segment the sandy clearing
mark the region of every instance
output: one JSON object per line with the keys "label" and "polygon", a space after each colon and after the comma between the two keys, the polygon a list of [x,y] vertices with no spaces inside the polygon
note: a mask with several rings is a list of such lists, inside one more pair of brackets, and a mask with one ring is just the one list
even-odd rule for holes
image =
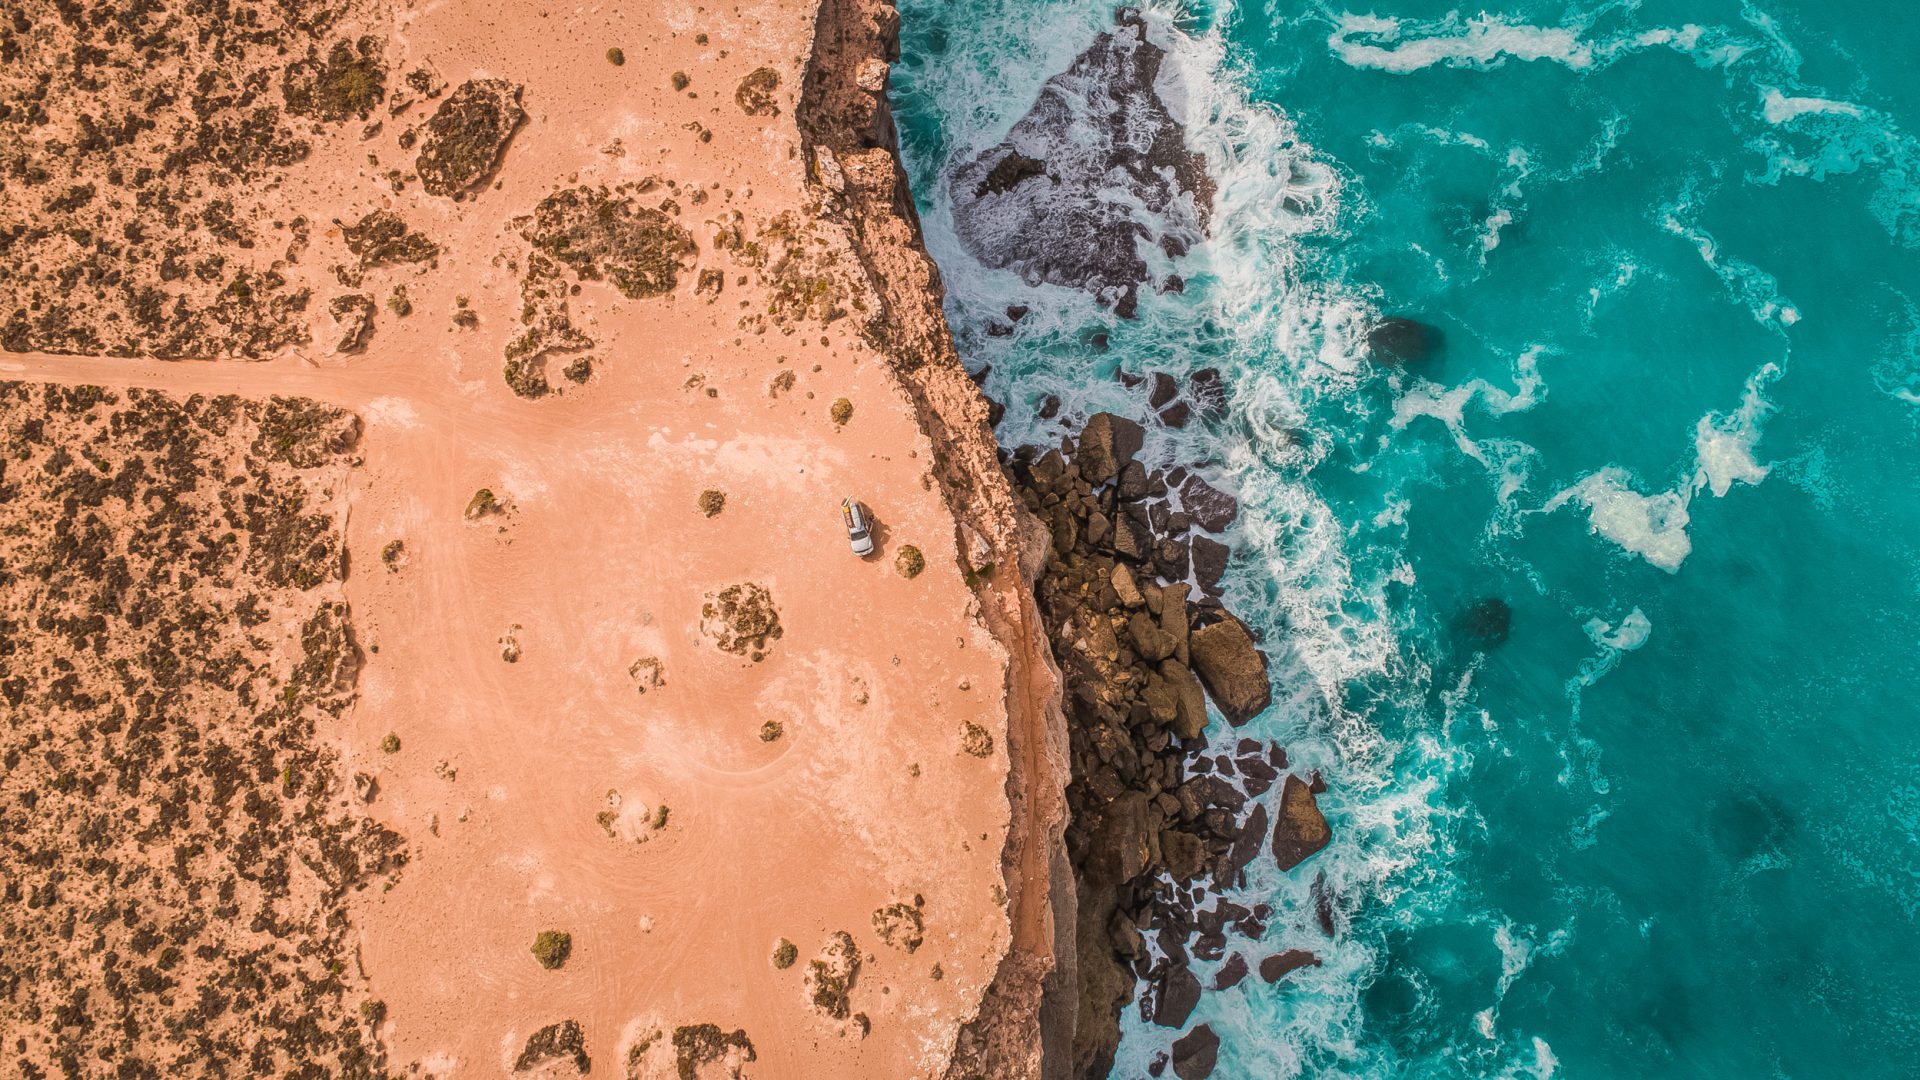
{"label": "sandy clearing", "polygon": [[[359,904],[360,960],[396,1065],[419,1061],[441,1075],[497,1075],[533,1030],[566,1018],[582,1024],[595,1065],[615,1075],[629,1039],[654,1024],[744,1027],[758,1051],[753,1077],[934,1075],[995,971],[1009,940],[999,863],[1006,837],[1006,655],[972,615],[978,603],[961,578],[952,519],[928,474],[932,449],[877,355],[839,323],[757,335],[739,325],[767,299],[732,266],[718,303],[696,297],[690,272],[671,296],[634,302],[591,282],[572,298],[575,322],[598,340],[593,381],[537,403],[514,397],[498,373],[520,304],[511,219],[560,186],[664,177],[708,199],[681,212],[709,260],[706,219],[737,210],[752,224],[803,209],[804,183],[789,120],[814,17],[810,5],[766,4],[723,14],[685,5],[630,9],[426,4],[392,12],[391,68],[429,64],[449,81],[496,75],[522,84],[528,113],[494,185],[461,204],[382,186],[381,171],[411,158],[396,147],[402,122],[365,141],[330,140],[286,179],[276,197],[320,223],[391,207],[442,246],[436,268],[367,271],[364,291],[407,285],[415,314],[379,317],[367,352],[343,357],[325,351],[335,334],[317,302],[314,347],[254,364],[0,354],[0,374],[31,380],[314,398],[354,409],[367,425],[349,490],[347,593],[366,658],[358,706],[338,736],[345,767],[379,777],[373,813],[407,836],[414,856],[397,888]],[[697,630],[707,597],[742,581],[770,589],[784,631],[759,664],[721,652]],[[838,929],[852,933],[866,958],[851,1003],[872,1022],[863,1041],[815,1012],[801,988],[804,963]],[[596,819],[613,791],[630,808],[668,806],[667,825],[642,844],[608,836]],[[876,940],[874,910],[922,897],[927,941],[910,955]],[[880,521],[881,553],[863,562],[849,553],[836,504],[848,492],[865,499]],[[748,117],[731,101],[734,84],[761,64],[781,72],[780,117]],[[561,971],[544,971],[527,952],[535,932],[552,926],[573,934],[573,956]],[[307,271],[347,258],[338,228],[317,228]],[[510,506],[506,514],[470,523],[461,510],[485,486]],[[1001,734],[989,759],[960,752],[967,723]],[[640,694],[628,667],[645,655],[660,660],[665,684]],[[910,542],[926,553],[927,572],[904,580],[892,560]],[[781,936],[799,945],[802,964],[776,972],[769,955]],[[726,492],[726,510],[708,519],[695,506],[705,488]],[[828,421],[827,403],[844,395],[856,408],[845,429]],[[467,297],[480,326],[455,329],[456,297]],[[795,373],[794,389],[773,397],[767,381],[781,369]],[[672,92],[666,73],[684,69],[695,97]],[[380,556],[397,539],[406,559],[390,572]],[[776,742],[759,737],[769,718],[784,726]],[[315,274],[320,299],[342,291]]]}

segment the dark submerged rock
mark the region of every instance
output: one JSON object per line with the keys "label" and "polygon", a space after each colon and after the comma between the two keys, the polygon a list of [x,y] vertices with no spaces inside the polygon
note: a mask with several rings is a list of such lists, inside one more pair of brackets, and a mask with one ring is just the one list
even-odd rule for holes
{"label": "dark submerged rock", "polygon": [[1377,364],[1390,365],[1419,362],[1426,359],[1444,344],[1444,337],[1437,327],[1404,317],[1392,317],[1375,324],[1368,332],[1367,341],[1371,357]]}
{"label": "dark submerged rock", "polygon": [[1199,412],[1208,419],[1217,419],[1225,415],[1228,407],[1227,392],[1220,370],[1210,367],[1197,370],[1189,376],[1189,395]]}
{"label": "dark submerged rock", "polygon": [[1478,601],[1459,616],[1455,624],[1461,636],[1479,648],[1492,648],[1504,643],[1508,638],[1511,626],[1511,608],[1505,601],[1498,598],[1485,598]]}

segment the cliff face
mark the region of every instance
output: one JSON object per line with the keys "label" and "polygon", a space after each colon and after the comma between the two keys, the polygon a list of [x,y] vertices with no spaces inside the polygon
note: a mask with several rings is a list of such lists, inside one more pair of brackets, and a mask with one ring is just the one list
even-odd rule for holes
{"label": "cliff face", "polygon": [[898,58],[899,14],[888,0],[822,0],[797,116],[810,181],[820,195],[822,216],[845,224],[852,231],[853,245],[881,304],[868,318],[865,335],[885,356],[935,448],[934,474],[960,527],[960,548],[972,567],[984,621],[1010,657],[1006,693],[1011,825],[1003,860],[1013,937],[992,986],[957,1038],[945,1076],[958,1080],[1064,1076],[1073,1032],[1075,894],[1064,846],[1067,751],[1060,678],[1032,590],[1047,558],[1049,537],[1015,497],[988,420],[988,404],[960,364],[944,315],[940,277],[922,242],[918,219],[900,162],[886,92],[889,65]]}

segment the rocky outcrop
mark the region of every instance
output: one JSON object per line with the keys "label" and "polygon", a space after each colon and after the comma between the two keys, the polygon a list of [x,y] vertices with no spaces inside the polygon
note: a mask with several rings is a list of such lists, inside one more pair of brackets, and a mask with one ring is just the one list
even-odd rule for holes
{"label": "rocky outcrop", "polygon": [[1139,286],[1149,279],[1149,268],[1139,249],[1142,242],[1157,246],[1169,257],[1181,256],[1204,236],[1213,192],[1201,155],[1187,148],[1184,133],[1155,88],[1166,53],[1148,40],[1139,12],[1122,8],[1111,31],[1102,34],[1062,73],[1047,81],[1031,111],[1014,124],[1005,140],[956,168],[949,179],[957,235],[983,265],[1016,271],[1030,284],[1048,283],[1084,289],[1125,318],[1135,314]]}
{"label": "rocky outcrop", "polygon": [[[1045,524],[1050,553],[1037,585],[1041,609],[1066,683],[1073,782],[1066,793],[1073,815],[1066,840],[1078,887],[1076,1024],[1069,1075],[1104,1076],[1114,1060],[1119,1010],[1143,981],[1149,988],[1143,1014],[1162,1026],[1182,1028],[1198,1002],[1203,986],[1189,968],[1184,942],[1197,930],[1202,934],[1196,956],[1220,959],[1228,924],[1254,926],[1252,913],[1221,901],[1208,911],[1194,911],[1208,887],[1230,885],[1266,843],[1267,809],[1249,801],[1232,776],[1231,758],[1208,756],[1208,691],[1229,721],[1245,723],[1268,699],[1265,660],[1243,625],[1214,604],[1192,601],[1183,536],[1191,526],[1166,475],[1136,459],[1145,438],[1140,424],[1103,412],[1056,448],[1021,448],[1012,459],[1023,502]],[[1265,747],[1255,741],[1241,757],[1272,780]],[[1156,930],[1156,949],[1146,947],[1143,931]]]}

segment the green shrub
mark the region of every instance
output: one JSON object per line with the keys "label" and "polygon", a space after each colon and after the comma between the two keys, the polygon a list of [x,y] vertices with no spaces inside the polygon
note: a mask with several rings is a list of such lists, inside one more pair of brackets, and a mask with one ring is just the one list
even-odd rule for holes
{"label": "green shrub", "polygon": [[834,401],[830,408],[830,418],[835,425],[843,426],[849,422],[853,414],[853,405],[849,399],[842,397]]}
{"label": "green shrub", "polygon": [[784,729],[780,721],[771,719],[764,722],[759,733],[761,741],[770,743],[782,737]]}
{"label": "green shrub", "polygon": [[671,85],[675,91],[684,91],[690,84],[690,77],[683,71],[675,71],[671,77]]}
{"label": "green shrub", "polygon": [[896,570],[904,577],[910,579],[917,577],[925,568],[926,563],[923,555],[917,547],[910,545],[905,545],[899,551],[896,558]]}
{"label": "green shrub", "polygon": [[726,497],[723,492],[713,489],[707,489],[702,492],[698,499],[699,508],[705,516],[710,518],[719,514],[724,508]]}
{"label": "green shrub", "polygon": [[562,967],[569,958],[571,950],[571,935],[565,932],[554,930],[546,930],[539,933],[532,944],[531,952],[541,965],[548,970],[556,970]]}
{"label": "green shrub", "polygon": [[380,747],[383,752],[389,754],[397,753],[401,748],[401,741],[397,734],[389,732],[381,741]]}
{"label": "green shrub", "polygon": [[618,47],[610,47],[606,52],[606,58],[609,63],[615,66],[622,66],[625,61],[624,52]]}
{"label": "green shrub", "polygon": [[778,942],[773,953],[773,964],[777,969],[784,970],[792,967],[797,960],[797,945],[782,937]]}

